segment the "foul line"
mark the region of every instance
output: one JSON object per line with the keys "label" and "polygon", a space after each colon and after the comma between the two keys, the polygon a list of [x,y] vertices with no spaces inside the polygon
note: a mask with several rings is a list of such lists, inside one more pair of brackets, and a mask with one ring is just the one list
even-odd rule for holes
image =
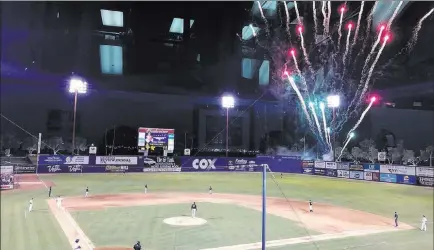
{"label": "foul line", "polygon": [[[62,206],[61,210],[63,214],[68,220],[77,233],[78,233],[87,246],[89,250],[93,250],[95,247],[93,243],[91,241],[84,233],[76,222],[72,217],[68,211],[63,207]],[[65,227],[65,226],[60,217],[61,215],[57,213],[53,210],[52,205],[48,204],[51,211],[54,216],[57,220],[64,232],[68,240],[70,240],[68,235],[67,232],[68,231]],[[49,189],[45,182],[46,181],[41,180],[38,173],[37,172],[37,177],[40,182],[44,185],[48,192]],[[74,247],[74,243],[70,242],[71,246]]]}
{"label": "foul line", "polygon": [[[388,230],[371,230],[349,231],[340,233],[332,234],[326,234],[310,236],[306,236],[302,237],[285,239],[268,241],[266,243],[266,247],[277,247],[297,244],[329,240],[345,238],[350,237],[367,235],[371,234],[375,234],[400,230],[398,229],[390,229]],[[202,249],[203,250],[252,250],[261,249],[261,242],[254,243],[244,244],[212,248]]]}

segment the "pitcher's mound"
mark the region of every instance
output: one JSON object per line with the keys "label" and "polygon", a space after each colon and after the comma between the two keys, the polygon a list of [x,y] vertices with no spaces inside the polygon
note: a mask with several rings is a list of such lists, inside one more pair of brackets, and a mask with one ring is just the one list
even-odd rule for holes
{"label": "pitcher's mound", "polygon": [[183,217],[173,217],[164,219],[163,222],[169,225],[178,226],[196,226],[205,224],[207,221],[203,219],[199,218],[194,218],[186,216],[181,216]]}

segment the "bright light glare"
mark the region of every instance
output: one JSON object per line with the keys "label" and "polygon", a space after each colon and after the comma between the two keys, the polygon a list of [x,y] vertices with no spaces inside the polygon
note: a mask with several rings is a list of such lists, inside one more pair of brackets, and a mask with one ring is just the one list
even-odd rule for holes
{"label": "bright light glare", "polygon": [[320,104],[320,108],[322,111],[325,107],[324,103],[322,101]]}
{"label": "bright light glare", "polygon": [[376,101],[376,97],[372,97],[371,100],[371,102],[375,102]]}
{"label": "bright light glare", "polygon": [[233,96],[223,96],[221,100],[222,103],[222,107],[225,108],[234,108],[235,104],[235,100]]}
{"label": "bright light glare", "polygon": [[329,95],[331,96],[327,96],[327,106],[331,108],[336,108],[340,106],[340,96],[338,95]]}
{"label": "bright light glare", "polygon": [[349,135],[350,138],[353,138],[355,136],[354,132],[351,132]]}
{"label": "bright light glare", "polygon": [[87,92],[87,82],[77,79],[71,79],[69,82],[69,92],[72,93],[78,93],[83,94]]}

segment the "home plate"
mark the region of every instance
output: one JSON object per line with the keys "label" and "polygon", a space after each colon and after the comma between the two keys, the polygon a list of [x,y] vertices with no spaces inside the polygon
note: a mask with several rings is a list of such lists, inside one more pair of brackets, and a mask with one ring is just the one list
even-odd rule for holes
{"label": "home plate", "polygon": [[205,224],[207,222],[205,219],[199,218],[194,218],[186,216],[181,216],[183,217],[172,217],[164,219],[163,222],[169,225],[178,226],[196,226]]}

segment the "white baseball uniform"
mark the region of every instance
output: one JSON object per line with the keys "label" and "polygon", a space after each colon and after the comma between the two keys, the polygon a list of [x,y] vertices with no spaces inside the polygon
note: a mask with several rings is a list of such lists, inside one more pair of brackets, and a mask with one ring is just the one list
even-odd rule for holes
{"label": "white baseball uniform", "polygon": [[57,196],[56,201],[57,207],[60,208],[62,204],[62,198],[58,197]]}
{"label": "white baseball uniform", "polygon": [[32,198],[29,202],[29,209],[28,207],[29,212],[31,212],[33,207],[33,200]]}
{"label": "white baseball uniform", "polygon": [[426,226],[427,222],[427,218],[425,217],[422,218],[421,229],[423,231],[427,231],[427,224]]}

